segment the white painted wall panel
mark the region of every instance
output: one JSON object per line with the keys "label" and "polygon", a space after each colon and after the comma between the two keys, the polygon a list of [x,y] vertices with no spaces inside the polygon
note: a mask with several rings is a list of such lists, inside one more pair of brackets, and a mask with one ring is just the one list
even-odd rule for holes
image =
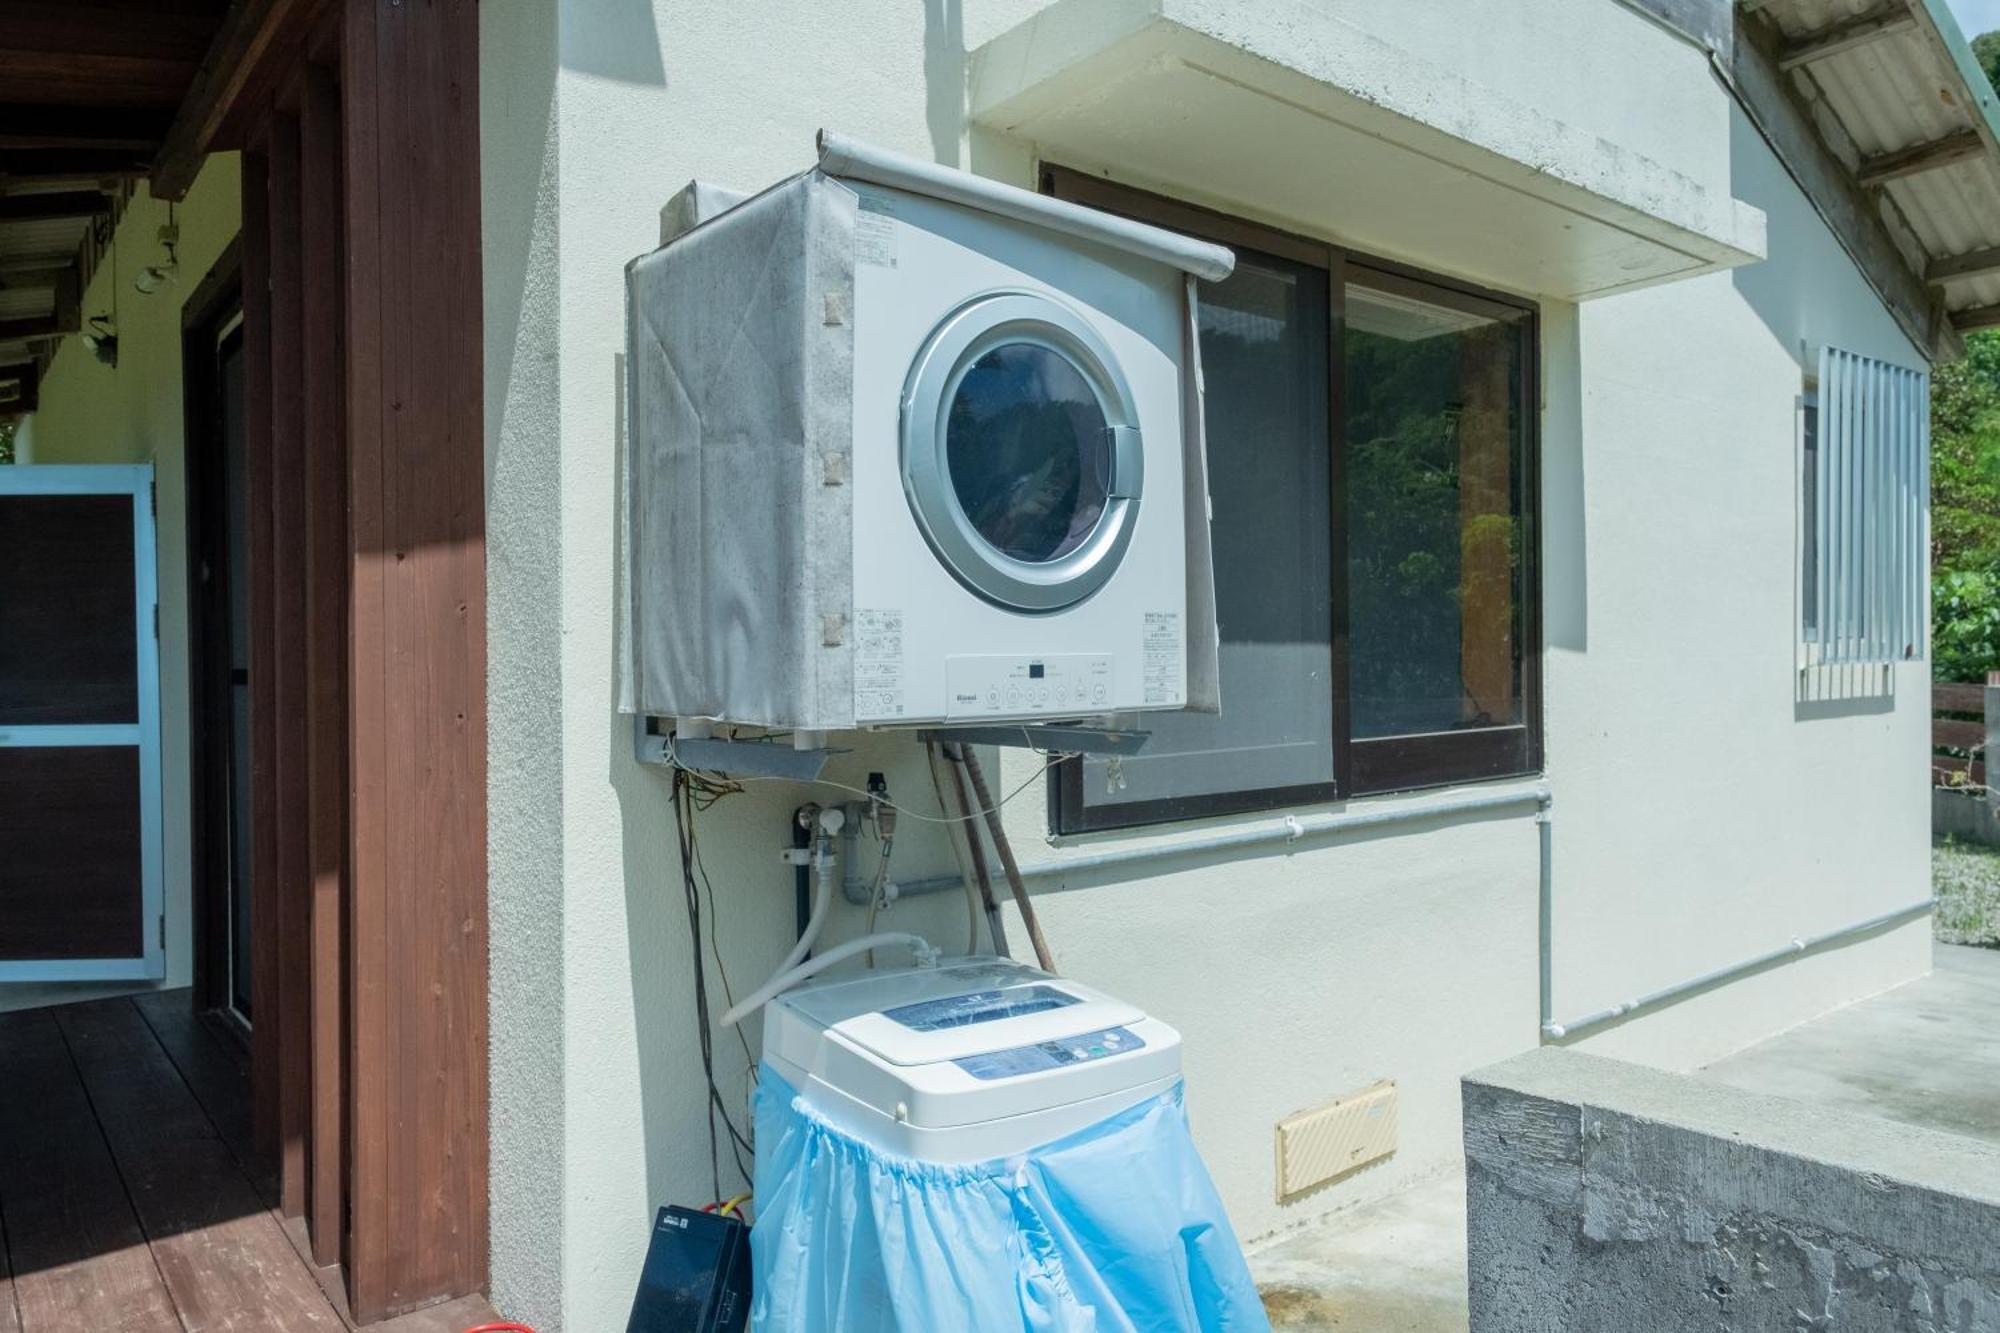
{"label": "white painted wall panel", "polygon": [[[512,1313],[546,1329],[620,1327],[656,1203],[705,1200],[711,1185],[667,782],[634,766],[612,683],[623,262],[655,243],[658,205],[693,176],[755,189],[807,164],[820,124],[1022,183],[1032,182],[1033,146],[963,133],[962,52],[1035,12],[1034,0],[851,4],[834,23],[796,5],[565,2],[553,42],[517,31],[530,0],[487,0],[488,347],[492,480],[495,1072],[495,1160],[495,1286]],[[1747,270],[1543,314],[1548,754],[1556,801],[1557,1009],[1584,1010],[1921,896],[1927,856],[1922,769],[1925,687],[1909,672],[1886,698],[1799,703],[1792,637],[1796,590],[1793,403],[1816,340],[1906,360],[1912,352],[1688,46],[1608,0],[1526,6],[1502,25],[1485,4],[1342,0],[1331,11],[1744,199],[1769,213],[1771,260]],[[1158,1013],[1184,1030],[1195,1129],[1240,1230],[1254,1237],[1445,1171],[1458,1156],[1457,1075],[1536,1041],[1536,838],[1532,819],[1505,817],[1039,894],[1043,921],[1065,968]],[[1923,970],[1929,945],[1921,924],[1746,981],[1605,1033],[1594,1048],[1671,1066],[1703,1061]],[[804,788],[762,783],[704,816],[699,831],[718,893],[713,922],[737,994],[763,977],[790,940],[792,884],[774,857]],[[1402,1089],[1402,1150],[1391,1160],[1284,1208],[1272,1202],[1273,1121],[1387,1076]],[[927,781],[907,741],[871,740],[828,771],[854,785],[880,767],[901,798],[928,809]],[[903,875],[942,873],[951,857],[934,829],[906,821],[896,866]],[[1039,782],[1008,809],[1023,859],[1049,856]],[[895,921],[957,941],[963,905],[934,899],[896,909]],[[746,1052],[727,1034],[716,1042],[725,1093],[740,1101]],[[994,779],[1004,790],[1033,775],[1033,761],[1015,756]],[[838,908],[831,936],[858,934],[859,912]],[[554,1235],[563,1258],[554,1274],[536,1245]]]}

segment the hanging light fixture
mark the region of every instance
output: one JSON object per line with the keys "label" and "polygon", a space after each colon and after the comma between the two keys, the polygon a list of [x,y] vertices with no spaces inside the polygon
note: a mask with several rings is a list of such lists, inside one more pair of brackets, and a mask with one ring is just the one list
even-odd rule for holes
{"label": "hanging light fixture", "polygon": [[90,328],[80,335],[82,341],[93,353],[97,360],[106,365],[115,368],[118,362],[118,338],[109,319],[103,316],[92,316],[89,321]]}

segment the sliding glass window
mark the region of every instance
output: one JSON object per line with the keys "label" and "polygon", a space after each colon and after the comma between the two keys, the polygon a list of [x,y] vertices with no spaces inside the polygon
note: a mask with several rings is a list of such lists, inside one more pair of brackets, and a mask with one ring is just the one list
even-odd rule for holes
{"label": "sliding glass window", "polygon": [[1051,788],[1052,821],[1059,832],[1122,827],[1528,773],[1540,768],[1538,584],[1535,571],[1536,321],[1531,305],[1053,167],[1043,178],[1049,192],[1233,246],[1239,257],[1235,274],[1199,289],[1219,627],[1223,713],[1151,716],[1146,751],[1115,766],[1094,758],[1062,765]]}

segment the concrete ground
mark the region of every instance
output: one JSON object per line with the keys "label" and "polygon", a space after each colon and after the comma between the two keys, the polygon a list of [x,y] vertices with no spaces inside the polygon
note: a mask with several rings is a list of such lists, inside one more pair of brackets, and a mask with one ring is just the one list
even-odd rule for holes
{"label": "concrete ground", "polygon": [[1466,1216],[1463,1178],[1455,1175],[1285,1234],[1251,1251],[1249,1260],[1274,1328],[1284,1333],[1464,1333],[1468,1326],[1466,1278]]}
{"label": "concrete ground", "polygon": [[1940,944],[1931,976],[1834,1012],[1707,1067],[1702,1075],[1736,1086],[2000,1143],[2000,950]]}
{"label": "concrete ground", "polygon": [[[2000,1143],[2000,950],[1939,944],[1933,975],[1829,1014],[1708,1066],[1701,1075],[1740,1087]],[[1289,1333],[1464,1333],[1467,1328],[1464,1185],[1455,1175],[1292,1232],[1253,1249],[1249,1259],[1275,1328]]]}

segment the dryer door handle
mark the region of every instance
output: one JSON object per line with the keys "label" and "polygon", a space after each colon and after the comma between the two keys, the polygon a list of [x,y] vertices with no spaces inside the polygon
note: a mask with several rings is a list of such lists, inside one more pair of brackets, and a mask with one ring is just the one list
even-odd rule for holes
{"label": "dryer door handle", "polygon": [[1139,499],[1143,490],[1144,452],[1142,435],[1138,427],[1118,425],[1106,427],[1110,440],[1111,475],[1106,486],[1107,499]]}

